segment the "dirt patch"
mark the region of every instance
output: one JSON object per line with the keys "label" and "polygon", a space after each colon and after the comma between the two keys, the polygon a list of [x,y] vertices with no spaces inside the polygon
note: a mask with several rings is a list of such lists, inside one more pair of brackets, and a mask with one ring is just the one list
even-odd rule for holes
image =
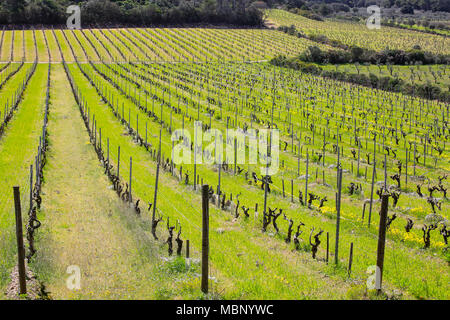
{"label": "dirt patch", "polygon": [[10,276],[11,280],[6,290],[6,295],[8,299],[15,300],[25,299],[30,300],[34,300],[47,299],[47,294],[44,287],[38,280],[32,271],[31,271],[26,264],[26,283],[27,295],[24,297],[19,296],[19,277],[18,266],[16,265],[13,270]]}

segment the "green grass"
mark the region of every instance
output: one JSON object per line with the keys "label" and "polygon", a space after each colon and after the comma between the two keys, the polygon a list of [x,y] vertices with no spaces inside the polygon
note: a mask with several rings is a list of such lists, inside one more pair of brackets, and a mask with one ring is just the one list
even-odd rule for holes
{"label": "green grass", "polygon": [[[60,30],[55,30],[54,33],[54,38],[57,38],[54,40],[58,42],[61,48],[62,54],[66,60],[67,61],[74,61],[74,59],[75,59],[67,41],[64,37],[62,33],[64,31]],[[58,50],[58,47],[55,48]],[[68,34],[67,32],[66,35]],[[53,57],[53,52],[52,55]]]}
{"label": "green grass", "polygon": [[[26,53],[24,50],[24,38],[24,32],[21,30],[15,30],[14,33],[15,33],[14,38],[14,45],[13,49],[14,53],[14,61],[21,61],[26,58]],[[34,48],[33,51],[31,52],[34,52]]]}
{"label": "green grass", "polygon": [[[137,28],[72,31],[45,30],[53,63],[61,60],[57,42],[66,61],[74,61],[73,50],[82,64],[69,63],[68,67],[95,121],[104,152],[109,139],[110,159],[116,171],[118,162],[117,149],[121,147],[120,172],[121,180],[128,182],[131,156],[133,161],[132,182],[134,200],[140,199],[140,217],[116,196],[94,152],[62,65],[52,64],[49,127],[50,147],[44,174],[42,209],[38,216],[43,225],[37,232],[37,255],[31,265],[54,299],[385,299],[366,290],[367,268],[376,263],[379,203],[373,209],[371,227],[361,217],[363,202],[369,197],[372,166],[366,159],[366,154],[377,154],[377,188],[383,184],[384,145],[396,149],[397,155],[387,154],[388,185],[395,183],[388,177],[398,171],[396,160],[402,160],[402,192],[397,208],[389,207],[389,215],[398,214],[387,233],[383,287],[389,293],[400,291],[402,299],[449,299],[448,251],[438,230],[432,232],[430,249],[423,249],[421,228],[430,212],[427,187],[437,182],[438,177],[449,173],[450,163],[445,125],[448,111],[445,104],[343,83],[261,63],[245,64],[237,61],[265,59],[279,53],[291,55],[301,52],[311,43],[274,30]],[[201,248],[201,194],[192,187],[194,166],[183,163],[183,172],[190,172],[189,186],[168,172],[160,171],[157,209],[166,219],[158,228],[159,241],[151,236],[151,213],[146,210],[154,195],[156,163],[150,153],[136,143],[112,110],[117,108],[119,114],[144,138],[147,123],[149,142],[154,150],[159,142],[160,123],[141,109],[145,105],[164,121],[165,127],[162,131],[162,152],[164,160],[171,157],[172,144],[168,126],[178,130],[183,124],[193,137],[193,119],[198,119],[224,132],[228,128],[249,126],[263,130],[272,119],[280,130],[281,148],[279,172],[273,176],[272,191],[268,196],[269,208],[279,207],[295,224],[303,222],[299,251],[284,241],[288,223],[282,216],[278,219],[279,235],[271,225],[266,233],[261,232],[264,191],[242,175],[222,172],[221,189],[250,209],[250,217],[234,219],[233,215],[210,204],[210,260],[211,292],[207,297],[200,292],[199,263]],[[0,142],[0,299],[8,282],[8,276],[15,263],[14,221],[11,191],[13,184],[23,186],[23,207],[27,209],[29,165],[33,162],[42,126],[48,55],[42,31],[36,31],[39,65],[25,92],[24,98]],[[407,81],[428,82],[435,82],[432,72],[439,76],[436,82],[442,88],[448,88],[448,69],[441,66],[388,67],[343,65],[337,70],[397,76]],[[337,155],[332,148],[338,128],[344,153],[339,155],[344,170],[339,253],[339,265],[334,265],[336,219],[335,204]],[[377,40],[369,46],[379,48],[390,39],[383,33],[360,38],[366,33],[348,35],[349,30],[361,26],[330,20],[325,29],[330,37],[365,45],[370,37]],[[182,240],[190,239],[192,260],[189,268],[184,257],[167,258],[167,218],[171,225],[182,224]],[[143,59],[145,55],[139,47],[155,60],[231,60],[235,62],[89,65],[88,59],[100,60],[122,59],[119,50],[127,57]],[[329,199],[320,210],[315,200],[312,210],[299,204],[298,191],[305,192],[306,152],[309,156],[309,191]],[[0,89],[0,101],[10,101],[32,64],[28,63]],[[66,288],[68,265],[79,265],[82,272],[82,289],[76,293]],[[218,175],[216,166],[203,164],[195,168],[202,181],[216,188]],[[324,230],[316,261],[312,259],[308,237],[312,227]],[[25,31],[25,60],[34,60],[34,41],[30,30]],[[419,33],[404,30],[404,38],[392,40],[394,46],[408,47]],[[15,31],[14,60],[23,58],[22,31]],[[0,56],[9,61],[12,32],[7,30]],[[356,150],[355,135],[361,140],[360,173],[356,173],[357,161],[350,152]],[[412,153],[408,143],[417,143],[417,153],[421,155],[414,178]],[[424,165],[424,135],[432,136],[431,146],[444,148],[440,156],[427,142],[428,151]],[[449,200],[443,199],[439,215],[449,220]],[[421,175],[427,175],[422,187],[425,197],[416,196],[415,189]],[[351,196],[347,188],[351,182],[361,184],[363,191]],[[325,166],[316,161],[324,140],[328,143],[325,150]],[[348,276],[347,267],[351,242],[354,246],[352,273]],[[421,34],[420,44],[429,49],[435,38]],[[326,233],[330,236],[330,264],[325,263]],[[239,165],[246,171],[259,173],[259,165]],[[410,233],[404,232],[407,217],[416,223]],[[409,154],[407,186],[404,175],[407,149]],[[307,31],[313,22],[297,18]],[[0,79],[15,69],[15,65],[2,71]],[[372,133],[377,133],[377,148],[373,148]],[[301,146],[300,161],[292,146]],[[254,216],[255,204],[259,205],[259,217]],[[158,100],[152,103],[152,95],[165,102],[162,106]],[[295,132],[292,145],[289,127]],[[279,15],[282,22],[293,19]],[[281,193],[284,179],[286,197]],[[208,111],[213,109],[215,113],[210,119]],[[251,120],[254,114],[262,123]],[[94,82],[81,73],[80,67]],[[291,202],[291,179],[294,194]]]}
{"label": "green grass", "polygon": [[[25,33],[25,60],[28,61],[34,61],[36,57],[35,45],[35,41],[33,35],[33,31],[31,30],[26,30]],[[37,31],[36,33],[36,44],[38,43],[37,40],[38,42]]]}
{"label": "green grass", "polygon": [[[229,215],[221,212],[212,207],[211,218],[211,230],[215,230],[225,227],[226,233],[211,232],[211,249],[213,273],[219,281],[218,289],[225,298],[260,298],[277,297],[281,298],[296,297],[312,298],[329,297],[344,297],[347,285],[337,277],[333,277],[326,280],[320,275],[325,266],[315,263],[300,270],[298,264],[294,262],[294,255],[289,247],[282,247],[278,250],[267,250],[262,247],[259,233],[246,234],[238,223],[232,222]],[[109,136],[111,150],[117,150],[117,145],[121,146],[122,159],[121,170],[121,176],[127,177],[128,173],[127,162],[129,155],[133,155],[133,190],[142,199],[152,199],[155,168],[154,162],[150,160],[150,155],[141,148],[131,143],[128,137],[121,134],[124,130],[104,105],[100,104],[94,90],[88,85],[74,65],[70,65],[71,69],[75,79],[96,116],[97,123],[102,129],[104,139]],[[198,193],[186,192],[191,189],[174,183],[174,179],[165,175],[161,176],[158,207],[164,215],[171,218],[172,223],[179,219],[183,226],[184,239],[190,239],[196,252],[200,246],[200,216],[198,212],[199,208],[200,198]],[[324,286],[328,286],[331,280],[337,290],[333,292],[326,292],[319,289]],[[266,278],[267,273],[281,277],[267,284]],[[257,261],[264,261],[264,269],[257,266]],[[112,151],[111,156],[115,164],[117,160]],[[288,290],[287,289],[301,289],[302,291]],[[236,256],[228,254],[235,251]],[[283,255],[278,254],[283,251]]]}
{"label": "green grass", "polygon": [[15,228],[14,208],[13,204],[12,187],[17,185],[21,187],[21,194],[24,220],[28,209],[29,189],[29,167],[34,161],[35,152],[39,143],[39,137],[43,123],[43,115],[45,96],[41,92],[45,92],[47,71],[46,65],[38,65],[35,74],[31,79],[29,84],[25,92],[24,98],[20,105],[5,134],[0,141],[0,182],[2,199],[0,201],[0,232],[1,236],[0,247],[0,292],[3,294],[8,278],[16,259],[15,236],[14,232]]}
{"label": "green grass", "polygon": [[[59,52],[57,43],[55,37],[51,31],[52,30],[46,30],[42,31],[44,32],[48,42],[48,47],[50,50],[50,54],[53,62],[54,61],[61,61],[62,59],[60,52]],[[44,41],[44,46],[45,44],[45,39]]]}
{"label": "green grass", "polygon": [[[158,287],[167,283],[155,276],[159,252],[159,247],[145,232],[149,224],[148,220],[140,219],[117,199],[101,169],[92,146],[88,142],[88,137],[63,69],[61,65],[55,65],[52,70],[50,115],[48,129],[50,146],[44,174],[46,179],[43,189],[43,205],[38,215],[43,225],[39,230],[36,245],[38,252],[33,261],[32,266],[38,277],[44,283],[52,299],[140,299],[151,298]],[[71,291],[66,286],[66,279],[70,276],[65,271],[69,265],[78,265],[81,270],[81,291]]]}
{"label": "green grass", "polygon": [[[432,292],[423,293],[423,284],[411,283],[409,279],[418,275],[416,271],[426,267],[431,270],[438,270],[446,265],[438,259],[433,259],[432,263],[426,263],[420,258],[411,258],[414,249],[395,241],[392,246],[396,250],[389,253],[389,263],[393,263],[391,271],[386,278],[390,282],[399,286],[405,291],[417,296],[426,295],[445,296],[446,292],[439,289],[440,277],[435,271],[431,271],[426,275],[433,284]],[[374,228],[367,234],[367,230],[359,224],[355,215],[359,215],[357,207],[351,202],[344,200],[343,207],[343,213],[344,217],[341,247],[346,248],[350,242],[359,242],[358,248],[363,247],[365,252],[376,252],[376,229]],[[287,200],[281,200],[279,192],[277,196],[270,194],[269,203],[277,203],[277,206],[288,207],[286,211],[289,216],[300,217],[295,212],[302,211],[301,220],[310,226],[316,224],[320,219],[320,227],[332,233],[334,229],[333,219],[327,219],[302,208],[297,205],[293,206],[288,204]],[[255,200],[255,193],[258,189],[240,184],[236,184],[236,178],[224,175],[223,180],[223,188],[227,191],[231,191],[235,194],[242,192],[241,201],[252,208]],[[372,259],[365,254],[355,259],[354,272],[356,278],[363,276]],[[203,166],[198,166],[198,172],[205,181],[215,183],[217,174],[213,173],[210,168]],[[122,97],[119,97],[119,105],[125,104],[125,116],[128,120],[128,107],[132,108],[131,119],[135,119],[137,110],[131,103]],[[163,154],[169,154],[171,145],[166,140],[170,137],[163,133]],[[318,193],[327,192],[327,188],[318,186],[312,182],[310,188],[314,188]],[[157,144],[156,134],[154,129],[150,126],[152,134],[150,140],[153,145]],[[117,99],[115,90],[104,82],[104,86],[109,87],[108,91],[114,93]],[[142,129],[144,115],[140,113],[140,125]],[[347,253],[343,251],[341,256],[345,262]],[[184,170],[188,170],[192,173],[192,167],[183,166]],[[174,128],[180,126],[180,122],[174,121]],[[351,177],[344,179],[344,184],[348,181]],[[285,229],[285,225],[281,220],[280,223]],[[220,123],[215,123],[218,127],[220,127]],[[332,195],[329,195],[328,199],[332,199]],[[404,271],[408,269],[406,277]],[[262,200],[262,194],[259,190],[260,196]],[[398,260],[392,259],[399,256]],[[331,275],[335,271],[329,271]],[[342,277],[346,273],[340,273]],[[320,251],[322,256],[324,251]],[[122,174],[126,177],[127,173]],[[418,264],[422,267],[417,268]],[[304,213],[308,213],[305,217]]]}
{"label": "green grass", "polygon": [[1,50],[1,61],[10,61],[11,55],[11,48],[12,36],[12,32],[5,31],[3,42]]}
{"label": "green grass", "polygon": [[48,62],[49,60],[49,56],[47,48],[44,37],[44,31],[42,30],[37,30],[35,31],[36,37],[36,41],[38,49],[38,58],[40,62]]}
{"label": "green grass", "polygon": [[[362,205],[355,205],[355,200],[360,201],[365,198],[360,197],[346,200],[344,200],[343,209],[343,214],[345,219],[349,220],[349,230],[353,230],[355,227],[360,225],[358,218]],[[410,248],[416,248],[420,247],[420,242],[421,232],[417,229],[413,231],[419,239],[419,243],[412,243],[414,244],[407,243],[405,247],[401,243],[400,247],[404,249],[403,257],[405,261],[401,262],[403,263],[405,268],[408,268],[408,258],[410,254],[411,256]],[[246,199],[244,195],[246,191],[249,192],[248,188],[239,189],[235,182],[236,178],[231,179],[232,183],[232,191],[234,195],[242,190],[243,194],[240,199],[248,206],[252,207],[252,199],[254,202],[254,197],[253,195]],[[418,201],[418,199],[413,197],[402,196],[399,203],[401,206],[410,205],[413,209],[418,203],[425,203],[425,200]],[[329,188],[325,187],[315,184],[313,178],[311,182],[310,190],[312,188],[320,194],[323,195],[324,193],[328,195],[328,199],[333,199],[333,193],[329,194]],[[212,179],[216,180],[216,174],[209,174],[210,170],[199,166],[198,171],[201,177],[208,181]],[[296,166],[296,159],[288,156],[284,159],[286,164],[286,169],[292,168]],[[349,160],[350,156],[347,151],[346,159],[342,158],[344,166],[349,169],[349,167],[351,160]],[[170,147],[170,143],[165,142],[167,143],[163,143],[163,154],[169,154]],[[344,185],[346,186],[351,181],[355,181],[351,174],[350,176],[344,177]],[[435,178],[438,173],[442,175],[442,172],[445,172],[445,163],[441,163],[442,170],[435,172]],[[367,196],[367,191],[369,188],[367,187],[367,182],[365,182],[360,177],[359,182],[366,186],[364,188],[366,191],[366,198]],[[269,201],[279,204],[280,193],[278,193],[278,196]],[[181,127],[180,121],[176,121],[174,117],[173,124],[175,128]],[[275,184],[278,185],[278,190],[281,190],[280,179],[276,179]],[[301,180],[296,179],[296,184],[295,189],[298,190],[298,183],[302,184]],[[376,230],[372,230],[370,238],[372,237],[375,238],[376,236]],[[304,172],[304,165],[303,161],[299,172]],[[367,247],[366,240],[359,239],[363,244],[364,242],[364,247]],[[440,268],[439,265],[440,263],[438,259],[436,262],[437,264],[432,267]],[[417,171],[418,174],[424,169],[418,166]],[[141,118],[140,123],[141,123],[140,128],[142,128],[143,124],[141,116],[144,117],[141,113],[140,118]],[[220,128],[220,124],[215,121],[214,126]],[[168,123],[168,115],[166,110],[165,118]],[[128,119],[128,113],[129,112],[125,111],[125,118]],[[132,111],[131,119],[135,119],[135,115]],[[287,171],[288,174],[287,177],[292,176],[292,172]],[[123,100],[119,98],[119,105],[122,105]],[[327,175],[333,172],[333,170],[327,170]],[[399,219],[392,225],[396,225],[397,223],[401,223]],[[343,144],[345,145],[346,138],[343,136]],[[158,143],[154,139],[152,144],[156,145]],[[313,174],[315,165],[310,169]],[[130,94],[133,95],[134,89],[130,90]],[[176,105],[176,99],[173,100],[173,105]],[[156,110],[156,113],[159,114],[159,106]],[[378,171],[378,176],[382,175],[381,171]],[[190,113],[192,115],[196,115],[196,111],[194,114],[191,110]],[[330,233],[333,229],[333,226],[330,226]],[[439,252],[438,246],[434,252]],[[184,170],[188,169],[188,166],[184,166]],[[328,178],[329,184],[332,178]],[[192,173],[192,168],[189,168],[190,172]],[[310,145],[309,148],[316,148]],[[227,188],[224,190],[228,191],[231,190]],[[330,220],[331,225],[335,224]],[[132,125],[136,123],[132,120]],[[445,210],[443,210],[443,213],[445,217]],[[417,222],[415,223],[420,223],[420,218]],[[329,206],[333,207],[332,202]],[[204,119],[204,122],[207,122],[207,119]],[[328,164],[330,160],[328,158],[327,162]],[[224,177],[224,186],[226,181]],[[317,167],[322,170],[321,166]],[[352,236],[350,239],[355,240]],[[250,190],[254,190],[254,188],[250,188]],[[424,204],[424,208],[428,205]],[[126,101],[124,106],[127,106]],[[143,129],[141,129],[141,136]],[[312,220],[310,224],[314,224],[312,221]],[[114,90],[110,91],[114,93]],[[348,198],[345,195],[344,198]],[[373,250],[375,253],[375,247]],[[282,158],[285,154],[283,153]],[[356,163],[354,167],[356,168]],[[322,223],[321,227],[324,225]],[[393,236],[394,239],[397,238]],[[200,113],[203,115],[203,112]],[[333,160],[330,162],[333,163]],[[285,173],[281,174],[285,175]],[[413,214],[411,210],[411,214]],[[167,100],[167,93],[166,98]],[[127,108],[124,109],[127,110]],[[380,180],[380,178],[377,179]],[[363,232],[364,228],[362,230]]]}

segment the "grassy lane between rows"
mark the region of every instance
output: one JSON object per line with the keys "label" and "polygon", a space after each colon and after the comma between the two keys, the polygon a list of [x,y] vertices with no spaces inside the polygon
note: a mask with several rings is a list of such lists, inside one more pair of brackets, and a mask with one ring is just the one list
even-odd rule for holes
{"label": "grassy lane between rows", "polygon": [[36,32],[35,30],[36,42],[35,41],[33,34],[33,30],[26,30],[24,34],[25,34],[25,61],[34,61],[36,58],[36,48],[38,48],[38,41]]}
{"label": "grassy lane between rows", "polygon": [[[13,57],[14,61],[18,62],[24,60],[25,60],[24,39],[24,32],[21,30],[15,30],[14,33],[14,45],[13,49],[14,53]],[[33,51],[34,53],[34,48]]]}
{"label": "grassy lane between rows", "polygon": [[10,31],[5,31],[4,36],[3,42],[1,50],[1,56],[0,54],[1,59],[0,60],[3,61],[10,61],[11,59],[11,48],[12,36],[12,32]]}
{"label": "grassy lane between rows", "polygon": [[[53,66],[50,95],[49,142],[48,162],[44,170],[43,203],[39,217],[43,224],[38,233],[36,245],[38,251],[32,266],[38,277],[45,285],[52,299],[130,299],[153,298],[157,288],[175,280],[171,276],[160,278],[158,271],[159,246],[153,241],[145,230],[149,229],[149,219],[138,219],[133,211],[121,203],[109,186],[108,180],[99,164],[85,128],[62,66],[58,64]],[[66,281],[69,276],[65,270],[72,265],[79,266],[81,273],[81,291],[72,291],[67,288]]]}
{"label": "grassy lane between rows", "polygon": [[61,54],[59,50],[58,45],[52,31],[50,30],[43,30],[43,32],[46,38],[48,43],[48,47],[50,50],[51,60],[59,62],[63,60],[62,59]]}
{"label": "grassy lane between rows", "polygon": [[47,66],[43,65],[38,65],[35,74],[31,79],[25,91],[23,100],[20,104],[18,110],[12,119],[5,134],[0,141],[0,299],[2,298],[8,281],[11,270],[16,262],[15,224],[13,198],[12,191],[12,187],[16,185],[21,186],[22,201],[24,210],[28,208],[27,204],[29,188],[29,166],[33,164],[34,158],[39,142],[39,138],[43,122],[45,103],[45,92],[47,76]]}
{"label": "grassy lane between rows", "polygon": [[38,56],[39,62],[43,62],[44,63],[49,61],[49,58],[48,51],[44,36],[44,31],[42,30],[36,30],[35,32],[38,51]]}

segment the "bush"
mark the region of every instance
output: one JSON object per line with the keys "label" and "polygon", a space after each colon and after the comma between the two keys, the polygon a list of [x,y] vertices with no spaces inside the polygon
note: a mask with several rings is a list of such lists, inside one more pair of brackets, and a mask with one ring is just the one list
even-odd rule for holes
{"label": "bush", "polygon": [[305,61],[300,60],[297,58],[289,58],[289,59],[285,56],[281,55],[274,58],[270,61],[270,63],[276,66],[283,67],[292,68],[290,69],[299,70],[308,73],[319,75],[321,73],[322,69],[314,64],[308,63],[303,62]]}
{"label": "bush", "polygon": [[304,6],[305,6],[305,2],[301,0],[287,0],[287,7],[290,8],[300,8]]}
{"label": "bush", "polygon": [[24,8],[24,13],[27,23],[37,24],[43,21],[50,24],[58,24],[63,23],[65,19],[63,18],[65,13],[63,7],[58,3],[52,0],[40,0],[38,1],[30,2],[28,6]]}
{"label": "bush", "polygon": [[334,12],[348,12],[350,11],[350,7],[347,5],[343,3],[331,3],[331,8],[332,8]]}
{"label": "bush", "polygon": [[315,46],[311,46],[300,56],[302,60],[310,62],[318,63],[322,63],[326,60],[327,60],[326,52],[323,52],[319,47]]}
{"label": "bush", "polygon": [[342,64],[346,63],[351,59],[350,55],[351,54],[346,51],[330,50],[328,53],[328,58],[327,56],[328,63],[335,64]]}
{"label": "bush", "polygon": [[351,49],[351,56],[353,61],[362,61],[362,57],[364,53],[364,49],[361,48],[356,46],[352,46]]}
{"label": "bush", "polygon": [[402,7],[400,11],[403,14],[414,14],[414,8],[410,5],[406,5]]}
{"label": "bush", "polygon": [[[387,49],[379,52],[362,48],[355,46],[351,47],[349,51],[344,49],[348,49],[338,44],[335,45],[345,50],[336,50],[331,49],[327,51],[322,51],[318,46],[311,46],[298,57],[305,62],[324,63],[331,63],[335,64],[356,63],[383,64],[404,65],[421,64],[425,65],[432,64],[450,64],[450,55],[435,54],[420,50],[418,46],[408,51]],[[313,41],[328,44],[333,43],[322,35],[311,35],[306,37]],[[280,27],[279,30],[287,31],[286,27]]]}
{"label": "bush", "polygon": [[82,6],[83,17],[82,18],[83,23],[86,22],[89,24],[94,24],[119,23],[123,21],[122,15],[123,17],[122,11],[118,5],[107,0],[90,0]]}
{"label": "bush", "polygon": [[322,16],[326,16],[332,13],[333,13],[333,9],[329,6],[328,5],[323,3],[323,4],[320,5],[318,11]]}
{"label": "bush", "polygon": [[300,9],[292,9],[291,12],[304,17],[310,19],[318,21],[323,21],[322,17],[319,15],[315,13],[308,10]]}

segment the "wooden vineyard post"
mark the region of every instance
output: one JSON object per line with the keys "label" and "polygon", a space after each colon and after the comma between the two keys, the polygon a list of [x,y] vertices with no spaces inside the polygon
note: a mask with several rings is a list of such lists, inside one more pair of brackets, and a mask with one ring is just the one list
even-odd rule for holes
{"label": "wooden vineyard post", "polygon": [[426,167],[426,161],[427,147],[427,143],[428,135],[427,133],[425,137],[424,150],[424,167]]}
{"label": "wooden vineyard post", "polygon": [[349,262],[348,267],[348,276],[350,276],[351,272],[352,265],[353,259],[353,241],[350,246]]}
{"label": "wooden vineyard post", "polygon": [[18,253],[18,262],[19,284],[19,294],[27,294],[26,283],[25,257],[25,250],[23,240],[23,235],[22,216],[20,198],[20,190],[18,186],[13,187],[15,208],[16,228],[16,233]]}
{"label": "wooden vineyard post", "polygon": [[120,177],[119,173],[120,175],[120,146],[118,146],[118,158],[117,162],[118,160],[117,167],[117,176],[118,178]]}
{"label": "wooden vineyard post", "polygon": [[327,232],[327,236],[326,251],[326,262],[328,265],[329,257],[329,232]]}
{"label": "wooden vineyard post", "polygon": [[379,232],[378,240],[377,257],[377,266],[376,271],[378,274],[376,276],[377,283],[376,284],[377,293],[381,293],[382,276],[383,270],[384,260],[385,246],[386,228],[386,224],[388,209],[389,195],[383,193],[380,213]]}
{"label": "wooden vineyard post", "polygon": [[264,209],[263,213],[264,217],[265,217],[267,210],[267,203],[268,187],[268,175],[267,175],[263,178],[265,179],[264,186]]}
{"label": "wooden vineyard post", "polygon": [[190,240],[186,240],[186,259],[189,259],[190,257]]}
{"label": "wooden vineyard post", "polygon": [[197,181],[196,182],[197,177],[196,170],[196,163],[197,145],[197,128],[195,123],[194,125],[194,135],[195,133],[194,142],[194,183],[193,188],[194,186],[194,191],[196,191],[196,187]]}
{"label": "wooden vineyard post", "polygon": [[406,156],[405,163],[405,190],[407,189],[408,179],[408,151],[406,148],[406,154],[405,158]]}
{"label": "wooden vineyard post", "polygon": [[336,196],[336,209],[337,213],[336,224],[336,231],[335,252],[335,263],[337,266],[339,259],[338,260],[339,247],[339,240],[340,220],[340,205],[341,197],[342,177],[342,169],[338,167],[338,192]]}
{"label": "wooden vineyard post", "polygon": [[307,205],[308,186],[308,178],[309,160],[309,153],[307,149],[306,167],[305,184],[305,193],[304,197],[305,197],[304,201],[304,205]]}
{"label": "wooden vineyard post", "polygon": [[384,190],[387,190],[387,156],[385,153],[384,158]]}
{"label": "wooden vineyard post", "polygon": [[218,208],[220,205],[220,200],[221,178],[221,169],[222,165],[221,160],[221,155],[219,155],[219,162],[218,175],[218,179],[217,196],[218,194],[217,203]]}
{"label": "wooden vineyard post", "polygon": [[[265,219],[267,211],[267,203],[268,189],[269,177],[268,172],[268,168],[269,166],[267,161],[266,168],[266,174],[263,178],[264,180],[264,201],[263,220],[263,225],[265,220]],[[271,154],[271,141],[269,141],[269,143],[267,146],[267,156],[270,156]]]}
{"label": "wooden vineyard post", "polygon": [[208,293],[208,287],[209,265],[209,208],[209,204],[208,195],[209,185],[203,185],[202,188],[202,274],[201,289],[204,294]]}
{"label": "wooden vineyard post", "polygon": [[[159,177],[160,165],[161,143],[161,139],[160,141],[159,148],[157,158],[157,168],[155,182],[154,200],[153,202],[152,221],[152,225],[155,225],[156,207],[157,203],[157,199],[158,183]],[[161,128],[160,130],[160,139],[161,137]]]}
{"label": "wooden vineyard post", "polygon": [[325,132],[325,128],[323,131],[323,136],[324,140],[323,140],[322,161],[322,165],[325,169],[325,162],[326,146],[325,141],[326,143],[325,137],[326,139]]}
{"label": "wooden vineyard post", "polygon": [[360,171],[360,153],[361,145],[358,139],[358,155],[357,168],[357,172],[356,176],[359,177]]}
{"label": "wooden vineyard post", "polygon": [[339,175],[340,159],[340,151],[338,147],[337,149],[337,165],[336,163],[337,171],[337,187],[339,187]]}
{"label": "wooden vineyard post", "polygon": [[371,189],[371,193],[369,207],[368,225],[369,228],[370,226],[371,221],[371,217],[373,202],[374,184],[375,183],[374,178],[375,180],[376,166],[376,161],[374,157],[373,162],[373,169],[372,176]]}
{"label": "wooden vineyard post", "polygon": [[282,190],[283,198],[285,198],[285,190],[284,179],[282,179]]}
{"label": "wooden vineyard post", "polygon": [[130,164],[129,181],[129,201],[131,204],[132,200],[132,157],[130,157]]}
{"label": "wooden vineyard post", "polygon": [[31,211],[33,199],[33,165],[30,165],[30,196],[29,207]]}
{"label": "wooden vineyard post", "polygon": [[300,140],[299,138],[298,145],[298,150],[297,165],[297,176],[301,175],[300,174],[300,151],[301,153],[300,148]]}

